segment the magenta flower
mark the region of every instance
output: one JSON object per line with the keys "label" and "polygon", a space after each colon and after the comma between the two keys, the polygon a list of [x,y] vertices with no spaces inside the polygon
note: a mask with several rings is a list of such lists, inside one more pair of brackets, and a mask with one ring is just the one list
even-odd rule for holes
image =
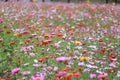
{"label": "magenta flower", "polygon": [[14,75],[14,74],[19,72],[20,70],[20,68],[14,68],[11,72],[12,75]]}
{"label": "magenta flower", "polygon": [[21,34],[30,34],[30,32],[29,31],[25,31]]}

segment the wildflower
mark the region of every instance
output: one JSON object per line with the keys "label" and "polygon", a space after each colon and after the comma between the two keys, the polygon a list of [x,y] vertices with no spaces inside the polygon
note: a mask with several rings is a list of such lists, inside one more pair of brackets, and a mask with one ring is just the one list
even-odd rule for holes
{"label": "wildflower", "polygon": [[80,41],[76,41],[75,43],[76,45],[80,45],[82,43]]}
{"label": "wildflower", "polygon": [[0,29],[0,32],[2,32],[4,31]]}
{"label": "wildflower", "polygon": [[21,73],[24,75],[30,75],[31,72],[29,71],[25,71]]}
{"label": "wildflower", "polygon": [[73,68],[63,68],[62,70],[66,72],[73,70]]}
{"label": "wildflower", "polygon": [[40,58],[42,59],[38,59],[38,62],[42,62],[46,59],[44,58]]}
{"label": "wildflower", "polygon": [[45,80],[45,78],[46,74],[41,73],[36,76],[32,76],[31,80]]}
{"label": "wildflower", "polygon": [[57,75],[57,77],[62,77],[60,76],[66,75],[67,72],[61,71],[59,71]]}
{"label": "wildflower", "polygon": [[96,78],[98,76],[95,74],[90,74],[90,78]]}
{"label": "wildflower", "polygon": [[77,25],[81,27],[87,26],[83,23],[81,23],[79,24]]}
{"label": "wildflower", "polygon": [[18,34],[20,33],[16,33],[12,35],[15,36],[15,37],[20,35]]}
{"label": "wildflower", "polygon": [[72,74],[68,74],[64,76],[63,76],[62,80],[72,80]]}
{"label": "wildflower", "polygon": [[31,41],[29,40],[25,40],[25,43],[29,43]]}
{"label": "wildflower", "polygon": [[80,61],[89,61],[89,57],[82,57],[81,56]]}
{"label": "wildflower", "polygon": [[47,40],[43,40],[42,43],[42,45],[47,45],[48,43],[48,41]]}
{"label": "wildflower", "polygon": [[113,54],[112,54],[109,56],[111,61],[112,59],[113,61],[117,60],[117,57]]}
{"label": "wildflower", "polygon": [[4,26],[5,29],[9,28],[7,27],[9,26]]}
{"label": "wildflower", "polygon": [[35,56],[35,52],[34,54],[33,52],[29,54],[32,58],[33,57]]}
{"label": "wildflower", "polygon": [[10,34],[12,32],[10,31],[6,31],[6,34]]}
{"label": "wildflower", "polygon": [[56,48],[60,48],[61,47],[59,43],[55,43],[54,46]]}
{"label": "wildflower", "polygon": [[116,73],[118,71],[115,69],[109,69],[108,72],[111,73]]}
{"label": "wildflower", "polygon": [[117,77],[120,77],[120,71],[117,72]]}
{"label": "wildflower", "polygon": [[63,61],[67,61],[71,59],[69,57],[65,57],[63,56],[61,57],[56,58],[56,61],[60,62]]}
{"label": "wildflower", "polygon": [[105,72],[104,74],[100,74],[96,77],[99,79],[104,79],[108,76]]}
{"label": "wildflower", "polygon": [[16,72],[17,74],[20,70],[20,68],[16,68],[12,70],[11,73],[13,76]]}
{"label": "wildflower", "polygon": [[0,80],[7,80],[4,78],[0,78]]}
{"label": "wildflower", "polygon": [[116,67],[117,65],[117,63],[113,61],[114,62],[112,62],[108,65],[111,67]]}
{"label": "wildflower", "polygon": [[25,31],[21,34],[30,34],[30,32],[29,31]]}
{"label": "wildflower", "polygon": [[0,39],[0,42],[3,42],[3,39]]}
{"label": "wildflower", "polygon": [[80,66],[84,66],[85,65],[84,62],[79,62],[78,65]]}
{"label": "wildflower", "polygon": [[64,35],[62,33],[58,33],[57,35],[58,37],[62,37]]}
{"label": "wildflower", "polygon": [[104,54],[105,50],[103,49],[102,48],[99,52],[100,54]]}
{"label": "wildflower", "polygon": [[49,71],[52,70],[52,66],[48,66],[46,69]]}
{"label": "wildflower", "polygon": [[73,77],[77,78],[81,77],[81,74],[78,72],[72,72]]}
{"label": "wildflower", "polygon": [[14,41],[9,43],[12,45],[16,44],[15,43]]}

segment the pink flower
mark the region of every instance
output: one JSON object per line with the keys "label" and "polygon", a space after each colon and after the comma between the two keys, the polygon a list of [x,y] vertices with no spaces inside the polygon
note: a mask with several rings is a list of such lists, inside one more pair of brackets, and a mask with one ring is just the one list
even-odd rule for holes
{"label": "pink flower", "polygon": [[24,75],[28,75],[32,72],[28,71],[25,71],[21,73]]}
{"label": "pink flower", "polygon": [[90,74],[90,78],[96,78],[96,74]]}
{"label": "pink flower", "polygon": [[32,76],[31,80],[44,80],[46,75],[42,73],[41,73],[36,76]]}
{"label": "pink flower", "polygon": [[60,48],[61,47],[60,44],[56,43],[54,45],[55,48]]}
{"label": "pink flower", "polygon": [[29,31],[25,31],[21,34],[30,34],[30,32]]}
{"label": "pink flower", "polygon": [[32,58],[33,57],[35,56],[35,52],[34,54],[33,52],[29,54]]}
{"label": "pink flower", "polygon": [[68,57],[63,57],[65,56],[56,58],[56,61],[60,62],[61,61],[67,61],[71,59]]}
{"label": "pink flower", "polygon": [[13,76],[16,72],[17,74],[20,70],[20,68],[16,68],[12,70],[11,73]]}
{"label": "pink flower", "polygon": [[60,77],[68,73],[64,71],[59,71],[57,75],[57,77]]}
{"label": "pink flower", "polygon": [[105,74],[100,74],[96,77],[99,79],[103,79],[107,77],[108,76],[105,72]]}

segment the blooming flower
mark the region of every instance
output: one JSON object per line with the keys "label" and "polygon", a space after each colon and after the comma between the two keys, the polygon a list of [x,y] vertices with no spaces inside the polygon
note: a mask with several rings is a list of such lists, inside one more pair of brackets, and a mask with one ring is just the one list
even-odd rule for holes
{"label": "blooming flower", "polygon": [[99,79],[103,79],[107,77],[108,76],[105,72],[104,74],[100,74],[96,77]]}
{"label": "blooming flower", "polygon": [[24,75],[28,75],[32,72],[28,71],[25,71],[21,73]]}
{"label": "blooming flower", "polygon": [[41,73],[36,76],[32,76],[31,80],[45,80],[45,78],[46,74]]}
{"label": "blooming flower", "polygon": [[20,68],[16,68],[12,70],[11,73],[13,76],[16,72],[17,74],[20,70]]}
{"label": "blooming flower", "polygon": [[76,41],[75,44],[78,45],[83,44],[79,41]]}
{"label": "blooming flower", "polygon": [[63,56],[61,57],[56,58],[56,61],[60,62],[61,61],[67,61],[71,59],[69,57],[65,57]]}
{"label": "blooming flower", "polygon": [[95,74],[90,74],[90,78],[96,78],[98,76]]}

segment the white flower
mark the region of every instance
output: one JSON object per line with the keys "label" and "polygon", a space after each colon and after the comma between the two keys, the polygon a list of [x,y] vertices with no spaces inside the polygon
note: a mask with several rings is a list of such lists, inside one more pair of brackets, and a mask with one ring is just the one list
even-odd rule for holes
{"label": "white flower", "polygon": [[120,71],[118,71],[117,76],[118,77],[120,77]]}

